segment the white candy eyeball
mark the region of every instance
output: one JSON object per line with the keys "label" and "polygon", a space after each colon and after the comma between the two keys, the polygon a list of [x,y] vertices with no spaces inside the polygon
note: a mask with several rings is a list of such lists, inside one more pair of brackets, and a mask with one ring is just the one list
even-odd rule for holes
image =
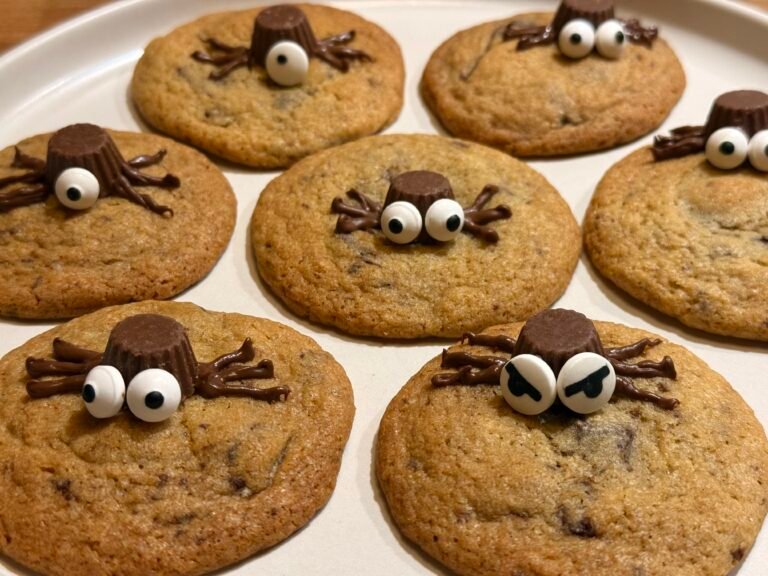
{"label": "white candy eyeball", "polygon": [[421,232],[422,226],[422,218],[420,213],[414,205],[408,202],[402,201],[398,201],[392,203],[383,210],[381,217],[381,228],[385,236],[391,241],[398,244],[407,244],[415,240]]}
{"label": "white candy eyeball", "polygon": [[569,58],[578,59],[585,57],[593,50],[595,43],[595,30],[593,26],[589,21],[582,19],[577,19],[569,22],[561,29],[558,44],[561,52]]}
{"label": "white candy eyeball", "polygon": [[99,365],[90,370],[87,375],[81,393],[86,408],[91,415],[97,418],[109,418],[114,416],[123,408],[126,392],[125,382],[120,372],[115,367],[107,365]]}
{"label": "white candy eyeball", "polygon": [[161,369],[147,369],[135,375],[127,387],[127,403],[130,410],[136,417],[146,422],[160,422],[169,418],[177,409],[181,402],[181,388],[176,378],[170,373]]}
{"label": "white candy eyeball", "polygon": [[68,208],[76,210],[84,210],[93,206],[99,198],[100,188],[98,180],[94,174],[87,170],[82,168],[70,168],[63,171],[57,178],[54,187],[55,194],[60,203]]}
{"label": "white candy eyeball", "polygon": [[444,242],[452,240],[460,234],[464,224],[464,210],[459,203],[451,199],[444,198],[436,201],[431,205],[427,211],[424,221],[426,230],[430,237],[437,241]]}
{"label": "white candy eyeball", "polygon": [[540,357],[529,354],[523,354],[516,356],[506,363],[501,372],[500,382],[502,394],[507,403],[516,411],[526,415],[537,415],[551,407],[557,395],[556,390],[556,381],[553,371]]}
{"label": "white candy eyeball", "polygon": [[706,143],[706,156],[709,162],[714,166],[721,169],[733,169],[741,165],[747,157],[749,145],[747,138],[743,131],[737,128],[727,127],[718,130],[711,134]]}
{"label": "white candy eyeball", "polygon": [[265,64],[266,70],[270,78],[279,85],[288,87],[295,86],[304,82],[307,76],[309,67],[309,58],[306,52],[302,46],[292,41],[281,41],[272,46],[266,56]]}
{"label": "white candy eyeball", "polygon": [[768,172],[768,130],[763,130],[753,136],[749,143],[748,154],[751,165],[756,169],[764,172]]}
{"label": "white candy eyeball", "polygon": [[601,24],[597,29],[595,39],[596,48],[599,54],[606,58],[613,59],[618,59],[621,55],[626,44],[626,36],[623,25],[619,21],[615,20],[609,20]]}
{"label": "white candy eyeball", "polygon": [[589,352],[584,352],[576,355],[569,359],[563,366],[557,378],[557,393],[562,403],[572,411],[581,414],[588,414],[596,411],[608,404],[615,390],[616,378],[614,369],[610,362],[602,356]]}

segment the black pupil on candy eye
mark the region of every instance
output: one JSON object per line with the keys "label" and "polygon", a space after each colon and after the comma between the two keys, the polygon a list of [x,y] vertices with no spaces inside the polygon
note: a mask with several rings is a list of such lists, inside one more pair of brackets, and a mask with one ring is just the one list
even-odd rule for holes
{"label": "black pupil on candy eye", "polygon": [[82,197],[82,193],[78,188],[74,187],[69,187],[66,192],[67,198],[71,201],[75,202],[80,200]]}
{"label": "black pupil on candy eye", "polygon": [[400,234],[404,228],[403,224],[400,220],[396,219],[392,219],[388,224],[389,231],[395,234]]}
{"label": "black pupil on candy eye", "polygon": [[157,391],[153,391],[146,395],[145,400],[145,404],[148,408],[153,409],[157,409],[161,407],[164,402],[164,398],[162,393]]}
{"label": "black pupil on candy eye", "polygon": [[618,31],[616,34],[615,38],[617,43],[620,44],[622,44],[624,42],[625,38],[625,36],[623,32],[622,31]]}
{"label": "black pupil on candy eye", "polygon": [[726,155],[730,155],[734,153],[735,151],[735,145],[731,142],[724,142],[720,145],[719,149],[722,154]]}
{"label": "black pupil on candy eye", "polygon": [[94,401],[95,397],[95,391],[94,387],[90,384],[86,384],[82,391],[82,398],[86,403],[90,403]]}
{"label": "black pupil on candy eye", "polygon": [[457,215],[453,215],[448,218],[446,225],[447,229],[452,232],[457,230],[461,223],[461,218]]}
{"label": "black pupil on candy eye", "polygon": [[603,387],[603,380],[610,374],[610,370],[607,366],[603,366],[595,372],[589,375],[583,379],[565,387],[565,393],[566,397],[570,397],[580,392],[584,392],[587,397],[592,399],[596,398],[602,393]]}
{"label": "black pupil on candy eye", "polygon": [[574,33],[570,36],[570,40],[572,44],[580,44],[582,40],[582,36],[578,33]]}
{"label": "black pupil on candy eye", "polygon": [[523,377],[512,363],[506,365],[506,370],[509,375],[509,379],[508,386],[511,393],[516,397],[520,397],[526,394],[532,398],[535,402],[539,402],[542,398],[541,393]]}
{"label": "black pupil on candy eye", "polygon": [[286,55],[282,54],[280,54],[279,56],[278,54],[277,60],[278,64],[283,65],[287,64],[288,60],[288,58]]}

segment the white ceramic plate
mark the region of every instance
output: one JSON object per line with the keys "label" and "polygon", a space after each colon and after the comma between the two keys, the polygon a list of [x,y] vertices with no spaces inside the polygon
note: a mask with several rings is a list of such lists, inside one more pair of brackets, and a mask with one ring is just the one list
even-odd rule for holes
{"label": "white ceramic plate", "polygon": [[[372,470],[372,450],[379,421],[390,399],[416,370],[441,349],[442,343],[385,343],[355,339],[296,319],[258,281],[248,245],[247,226],[259,193],[277,173],[259,173],[226,165],[224,169],[235,189],[239,204],[237,226],[230,246],[210,276],[178,298],[215,310],[234,311],[279,320],[313,337],[344,366],[355,388],[357,414],[335,493],[329,503],[308,526],[276,548],[224,572],[231,574],[305,575],[318,574],[383,576],[444,573],[440,567],[403,540],[390,520]],[[133,67],[149,40],[209,11],[244,8],[267,1],[135,0],[115,3],[56,28],[0,58],[0,148],[24,137],[83,120],[119,129],[146,129],[126,97]],[[663,35],[677,51],[688,75],[688,85],[682,100],[661,129],[704,121],[712,99],[725,90],[740,88],[768,89],[768,15],[724,0],[624,0],[619,13],[640,16],[646,22],[660,24]],[[649,329],[691,349],[727,378],[757,413],[764,427],[768,427],[768,346],[713,336],[689,329],[627,297],[601,279],[583,257],[571,284],[558,305],[577,309],[592,317]],[[454,32],[482,22],[526,11],[554,9],[557,1],[449,1],[348,0],[328,3],[356,12],[388,29],[402,45],[407,64],[406,105],[398,121],[388,132],[441,132],[418,96],[419,77],[432,50]],[[562,193],[581,222],[595,184],[608,167],[634,149],[651,141],[651,137],[609,152],[562,160],[532,162]],[[1,321],[0,355],[48,328],[50,324]],[[768,529],[764,528],[738,576],[765,576],[768,564]],[[0,574],[28,574],[7,559],[0,561]]]}

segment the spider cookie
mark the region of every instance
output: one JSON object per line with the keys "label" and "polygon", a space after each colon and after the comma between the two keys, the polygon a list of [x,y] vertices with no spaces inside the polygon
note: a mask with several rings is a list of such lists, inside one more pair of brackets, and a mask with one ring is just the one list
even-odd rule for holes
{"label": "spider cookie", "polygon": [[542,176],[524,164],[498,151],[456,140],[426,135],[393,135],[368,138],[328,150],[301,161],[268,185],[259,198],[251,223],[252,244],[259,274],[294,313],[354,334],[392,338],[455,337],[467,330],[479,330],[498,321],[521,319],[550,305],[566,288],[580,253],[579,229],[566,203]]}
{"label": "spider cookie", "polygon": [[390,403],[379,428],[375,459],[376,472],[392,516],[402,533],[433,557],[461,575],[498,574],[548,576],[575,575],[606,576],[624,575],[725,576],[746,557],[768,512],[768,441],[755,415],[728,383],[689,351],[642,331],[616,324],[594,322],[571,310],[546,310],[522,324],[499,325],[481,334],[471,334],[423,367]]}
{"label": "spider cookie", "polygon": [[632,296],[688,325],[718,334],[768,341],[768,195],[768,95],[757,91],[734,91],[722,95],[714,102],[706,125],[676,128],[670,136],[658,136],[653,146],[635,152],[611,168],[597,187],[585,220],[585,241],[589,256],[600,272]]}
{"label": "spider cookie", "polygon": [[0,359],[0,454],[0,552],[28,567],[47,575],[117,574],[132,575],[160,574],[197,575],[237,562],[278,543],[307,523],[331,496],[354,413],[352,389],[342,368],[310,339],[279,323],[241,315],[209,312],[188,303],[146,302],[98,310],[38,336]]}
{"label": "spider cookie", "polygon": [[0,315],[27,318],[64,318],[79,315],[107,305],[175,295],[204,277],[225,249],[234,227],[236,201],[227,180],[219,170],[197,151],[153,135],[110,131],[90,124],[74,124],[51,134],[34,136],[0,152]]}
{"label": "spider cookie", "polygon": [[434,52],[425,70],[421,87],[425,101],[449,132],[457,136],[488,144],[518,156],[556,156],[610,148],[635,139],[659,126],[680,97],[685,86],[684,72],[674,53],[658,35],[657,28],[643,26],[638,20],[620,20],[615,13],[613,0],[563,0],[556,13],[532,13],[519,15],[507,20],[482,24],[454,35]]}
{"label": "spider cookie", "polygon": [[404,65],[398,45],[383,29],[350,12],[319,5],[294,4],[209,15],[181,27],[149,44],[135,70],[132,85],[132,98],[143,117],[155,127],[179,139],[234,162],[262,168],[284,167],[313,152],[380,131],[397,118],[403,102]]}

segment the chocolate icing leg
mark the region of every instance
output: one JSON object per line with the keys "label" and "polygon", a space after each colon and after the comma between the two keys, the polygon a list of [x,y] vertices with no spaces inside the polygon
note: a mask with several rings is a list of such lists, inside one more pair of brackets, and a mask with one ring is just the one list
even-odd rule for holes
{"label": "chocolate icing leg", "polygon": [[629,398],[652,403],[666,410],[674,410],[679,404],[679,400],[672,398],[665,398],[651,392],[641,390],[636,387],[631,379],[623,376],[617,376],[616,381],[616,390],[620,392],[625,396]]}
{"label": "chocolate icing leg", "polygon": [[356,206],[348,204],[340,197],[336,197],[332,202],[331,211],[340,215],[337,221],[335,232],[345,234],[360,230],[370,230],[378,227],[381,210],[381,204],[356,190],[352,189],[345,194],[352,200],[358,202],[361,206]]}
{"label": "chocolate icing leg", "polygon": [[469,344],[472,345],[484,346],[497,349],[511,354],[514,353],[516,344],[516,339],[508,336],[500,335],[494,336],[482,334],[478,335],[470,332],[462,335],[462,342],[465,341]]}
{"label": "chocolate icing leg", "polygon": [[494,243],[498,242],[499,237],[497,231],[487,228],[486,224],[503,219],[507,219],[511,217],[511,211],[506,205],[500,205],[492,209],[483,209],[485,205],[491,200],[493,196],[499,192],[499,188],[494,185],[486,185],[471,206],[464,211],[465,215],[465,221],[464,228],[470,233],[481,238],[487,242]]}

